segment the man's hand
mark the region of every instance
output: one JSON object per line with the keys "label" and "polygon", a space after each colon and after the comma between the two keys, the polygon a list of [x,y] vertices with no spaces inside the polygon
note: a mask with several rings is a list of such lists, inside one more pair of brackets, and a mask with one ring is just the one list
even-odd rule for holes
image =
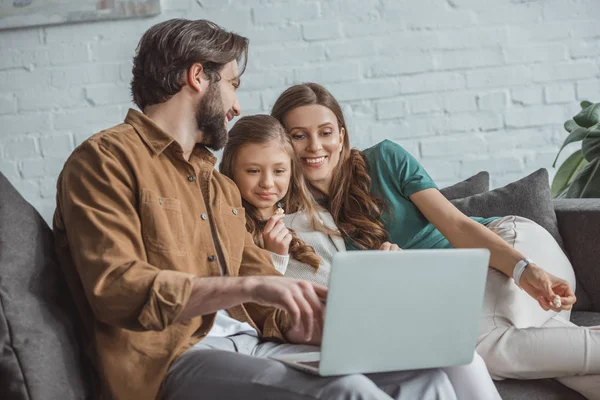
{"label": "man's hand", "polygon": [[[547,311],[552,310],[558,312],[562,310],[570,310],[576,301],[575,295],[567,282],[547,272],[535,264],[529,264],[523,273],[520,284],[523,289],[532,297],[537,300],[540,306]],[[553,303],[555,296],[559,296],[561,301],[561,307],[556,307]]]}
{"label": "man's hand", "polygon": [[402,250],[398,245],[388,242],[384,242],[379,249],[379,250],[384,251],[402,251]]}
{"label": "man's hand", "polygon": [[263,230],[262,235],[265,250],[284,256],[288,255],[289,251],[289,246],[292,239],[292,234],[285,226],[283,220],[284,214],[277,214],[270,217]]}
{"label": "man's hand", "polygon": [[315,328],[315,321],[323,321],[324,313],[324,301],[327,296],[327,287],[307,281],[275,276],[253,276],[245,278],[245,288],[252,302],[285,310],[292,317],[292,337],[300,342],[307,342],[316,337],[316,330],[320,329],[319,322]]}

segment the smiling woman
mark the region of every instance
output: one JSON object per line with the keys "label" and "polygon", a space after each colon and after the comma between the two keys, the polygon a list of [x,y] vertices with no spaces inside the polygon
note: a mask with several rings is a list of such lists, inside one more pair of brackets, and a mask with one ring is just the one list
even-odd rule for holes
{"label": "smiling woman", "polygon": [[[327,193],[332,180],[334,168],[338,164],[344,141],[345,128],[339,128],[335,114],[330,109],[317,105],[309,105],[295,108],[285,116],[285,125],[291,127],[288,131],[297,154],[301,160],[305,176],[314,186]],[[322,121],[318,125],[302,124],[306,121]],[[312,114],[313,118],[309,118]]]}
{"label": "smiling woman", "polygon": [[282,123],[291,136],[295,151],[302,160],[303,170],[316,198],[327,198],[328,208],[338,228],[346,238],[352,237],[353,242],[361,249],[379,249],[387,240],[388,235],[381,221],[383,201],[369,192],[371,182],[362,153],[356,149],[351,149],[346,122],[341,107],[332,95],[322,86],[311,83],[290,87],[280,95],[273,107],[272,115]]}
{"label": "smiling woman", "polygon": [[497,379],[510,378],[523,379],[554,378],[592,399],[600,399],[600,332],[579,327],[569,321],[570,311],[575,301],[573,268],[558,244],[546,230],[533,222],[518,216],[501,216],[494,218],[467,217],[452,205],[438,190],[436,185],[417,159],[397,143],[386,140],[362,151],[350,148],[349,135],[340,105],[328,90],[314,82],[291,86],[281,94],[273,106],[272,115],[284,125],[302,162],[303,170],[313,194],[326,206],[343,235],[347,249],[377,249],[387,240],[405,249],[450,248],[486,248],[490,250],[491,257],[477,349],[485,360],[492,376]]}

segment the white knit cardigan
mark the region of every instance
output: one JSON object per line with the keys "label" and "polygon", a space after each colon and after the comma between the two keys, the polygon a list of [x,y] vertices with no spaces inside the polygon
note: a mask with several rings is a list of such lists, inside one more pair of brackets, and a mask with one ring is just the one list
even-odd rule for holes
{"label": "white knit cardigan", "polygon": [[[329,276],[331,269],[331,265],[334,254],[339,251],[346,251],[344,240],[341,236],[331,235],[314,230],[306,213],[300,212],[284,216],[284,222],[287,227],[293,229],[297,237],[298,237],[313,248],[322,261],[317,271],[311,266],[294,259],[288,255],[284,256],[270,252],[271,257],[276,269],[287,277],[306,280],[318,283],[324,285],[328,285]],[[319,216],[325,226],[333,230],[338,230],[331,215],[325,211],[320,211]]]}

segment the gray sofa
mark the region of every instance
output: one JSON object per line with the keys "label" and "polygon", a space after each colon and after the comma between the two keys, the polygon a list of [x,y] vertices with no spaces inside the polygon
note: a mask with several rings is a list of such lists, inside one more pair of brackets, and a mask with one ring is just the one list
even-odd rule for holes
{"label": "gray sofa", "polygon": [[[23,400],[90,399],[94,382],[92,368],[84,359],[82,347],[78,341],[77,331],[81,329],[73,303],[54,257],[51,230],[33,207],[24,200],[0,172],[0,347],[0,399]],[[592,200],[562,200],[554,203],[560,235],[564,241],[564,248],[571,258],[579,281],[577,311],[573,313],[573,320],[582,325],[600,324],[600,247],[598,243],[600,236],[600,199]],[[496,383],[504,399],[553,400],[583,399],[580,395],[552,380],[520,381],[508,380]],[[462,197],[474,193],[457,191]],[[487,191],[486,184],[479,192]],[[476,199],[467,203],[473,205]]]}

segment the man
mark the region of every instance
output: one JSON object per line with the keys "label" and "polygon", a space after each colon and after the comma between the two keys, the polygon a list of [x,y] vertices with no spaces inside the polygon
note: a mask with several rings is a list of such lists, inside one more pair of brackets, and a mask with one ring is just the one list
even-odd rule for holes
{"label": "man", "polygon": [[216,159],[207,148],[218,150],[226,143],[228,122],[241,111],[235,94],[246,63],[248,40],[207,21],[169,20],[149,28],[139,43],[133,67],[132,95],[142,113],[130,109],[124,123],[92,136],[72,153],[59,178],[54,226],[57,251],[85,325],[84,344],[99,380],[95,390],[99,398],[111,399],[256,398],[338,398],[355,392],[366,398],[391,398],[372,381],[395,393],[402,382],[404,393],[454,394],[446,376],[438,372],[381,374],[371,380],[359,375],[341,378],[315,378],[287,368],[265,356],[299,347],[281,341],[319,344],[325,287],[278,276],[266,252],[256,247],[245,229],[245,219],[239,192],[233,183],[214,169]]}

